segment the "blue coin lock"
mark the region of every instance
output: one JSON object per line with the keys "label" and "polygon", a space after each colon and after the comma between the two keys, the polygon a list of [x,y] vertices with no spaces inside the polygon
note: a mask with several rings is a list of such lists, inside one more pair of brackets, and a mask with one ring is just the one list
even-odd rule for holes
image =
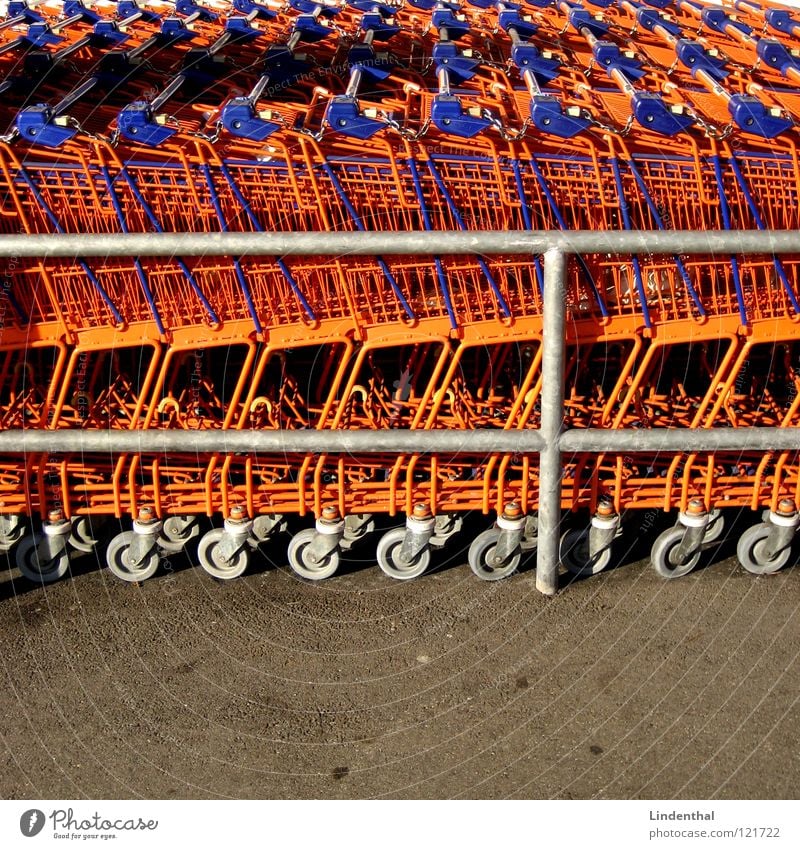
{"label": "blue coin lock", "polygon": [[498,20],[501,27],[507,32],[511,29],[515,29],[519,36],[524,39],[530,39],[539,29],[538,25],[532,21],[527,21],[515,10],[504,10],[499,13]]}
{"label": "blue coin lock", "polygon": [[598,20],[588,11],[581,9],[571,9],[569,12],[569,21],[576,31],[580,32],[582,28],[588,29],[594,37],[601,38],[607,34],[610,25],[604,21]]}
{"label": "blue coin lock", "polygon": [[77,126],[56,124],[51,108],[45,104],[41,104],[23,110],[16,116],[15,125],[21,137],[30,143],[56,149],[74,137],[78,131]]}
{"label": "blue coin lock", "polygon": [[541,132],[561,138],[571,138],[583,131],[590,125],[590,121],[582,115],[572,115],[564,112],[562,105],[556,98],[547,96],[535,96],[531,98],[530,109],[531,122]]}
{"label": "blue coin lock", "polygon": [[771,67],[779,70],[782,75],[786,76],[787,72],[791,67],[800,70],[800,57],[793,56],[785,46],[780,41],[769,39],[760,39],[757,45],[757,53],[762,62]]}
{"label": "blue coin lock", "polygon": [[670,34],[675,37],[679,37],[682,32],[681,26],[671,21],[666,20],[658,11],[651,9],[641,8],[636,11],[637,24],[648,31],[653,32],[656,27],[661,27]]}
{"label": "blue coin lock", "polygon": [[770,27],[779,32],[793,36],[795,27],[800,26],[793,18],[790,12],[780,9],[766,9],[764,13],[765,20]]}
{"label": "blue coin lock", "polygon": [[279,129],[281,125],[275,122],[261,118],[256,111],[252,102],[246,97],[239,97],[231,100],[222,109],[221,119],[224,129],[234,136],[258,142],[262,142]]}
{"label": "blue coin lock", "polygon": [[347,136],[365,140],[370,138],[378,132],[386,127],[386,123],[380,120],[367,117],[361,114],[356,98],[344,95],[335,97],[330,101],[327,112],[327,120],[332,129]]}
{"label": "blue coin lock", "polygon": [[254,12],[257,19],[270,20],[276,17],[277,13],[268,7],[251,0],[233,0],[233,5],[234,9],[244,15],[250,16]]}
{"label": "blue coin lock", "polygon": [[725,35],[727,27],[733,27],[748,35],[752,34],[752,29],[744,23],[731,19],[722,9],[717,8],[702,9],[701,15],[703,22],[711,29]]}
{"label": "blue coin lock", "polygon": [[432,57],[436,66],[437,73],[441,70],[446,70],[457,81],[465,81],[474,76],[475,70],[480,63],[477,59],[465,56],[460,52],[455,44],[451,42],[440,42],[433,46]]}
{"label": "blue coin lock", "polygon": [[774,138],[792,127],[792,122],[786,118],[775,114],[756,98],[744,95],[733,95],[728,104],[728,108],[733,120],[740,129],[763,138],[769,139]]}
{"label": "blue coin lock", "polygon": [[124,20],[134,16],[146,22],[156,22],[160,17],[157,12],[139,6],[135,0],[120,0],[117,4],[117,10],[120,18]]}
{"label": "blue coin lock", "polygon": [[449,39],[455,41],[466,35],[470,30],[469,23],[465,20],[459,20],[451,9],[435,9],[431,15],[433,25],[437,30],[446,27]]}
{"label": "blue coin lock", "polygon": [[716,80],[724,80],[728,74],[723,60],[718,57],[710,56],[702,45],[696,42],[685,39],[680,39],[675,47],[676,54],[683,65],[691,71],[694,76],[695,71],[703,70]]}
{"label": "blue coin lock", "polygon": [[634,117],[640,125],[661,135],[668,136],[673,136],[685,131],[694,124],[694,119],[685,113],[673,112],[659,95],[651,93],[637,93],[632,99],[631,104]]}
{"label": "blue coin lock", "polygon": [[392,37],[400,31],[400,26],[393,22],[393,19],[385,19],[381,14],[373,13],[367,13],[361,19],[360,26],[363,31],[372,31],[374,39],[380,41],[386,41]]}
{"label": "blue coin lock", "polygon": [[332,30],[328,27],[321,23],[311,15],[302,14],[297,17],[295,24],[295,30],[301,33],[301,41],[309,43],[315,43],[326,38],[331,34]]}
{"label": "blue coin lock", "polygon": [[515,44],[511,50],[511,59],[521,72],[531,71],[539,83],[545,83],[557,77],[560,64],[557,60],[544,58],[535,46],[530,44]]}
{"label": "blue coin lock", "polygon": [[119,113],[117,123],[120,134],[130,140],[148,146],[155,147],[166,141],[177,132],[176,128],[158,123],[154,118],[149,104],[143,101],[137,101],[123,108]]}
{"label": "blue coin lock", "polygon": [[644,74],[640,62],[635,58],[625,56],[615,44],[605,41],[597,41],[592,49],[594,58],[598,65],[605,69],[609,76],[612,70],[617,70],[623,73],[630,79],[640,79]]}
{"label": "blue coin lock", "polygon": [[218,14],[207,8],[194,3],[193,0],[176,0],[175,6],[177,13],[187,16],[197,14],[199,19],[204,21],[211,22],[217,20]]}
{"label": "blue coin lock", "polygon": [[491,126],[491,121],[485,117],[472,115],[465,111],[457,97],[450,95],[435,95],[431,109],[431,121],[440,131],[453,135],[465,138],[472,138]]}

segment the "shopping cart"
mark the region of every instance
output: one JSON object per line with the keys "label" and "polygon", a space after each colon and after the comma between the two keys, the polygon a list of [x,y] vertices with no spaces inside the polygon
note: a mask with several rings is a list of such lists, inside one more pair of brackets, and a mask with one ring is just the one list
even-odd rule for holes
{"label": "shopping cart", "polygon": [[[295,0],[284,10],[239,0],[221,15],[187,2],[149,12],[120,2],[115,32],[132,29],[130,44],[104,45],[76,9],[47,7],[49,31],[71,32],[69,44],[48,49],[48,67],[69,65],[69,73],[35,87],[47,102],[6,104],[12,128],[0,146],[0,226],[5,233],[579,230],[796,230],[800,170],[794,138],[800,70],[791,49],[800,20],[749,2],[737,13],[680,1],[667,10],[626,0],[588,7],[575,3],[317,3]],[[58,430],[526,430],[541,424],[543,271],[541,256],[467,257],[448,255],[446,239],[434,257],[27,259],[9,264],[0,293],[0,419],[2,427],[53,430],[54,450],[0,466],[0,540],[27,577],[46,582],[67,573],[71,551],[92,549],[98,517],[133,520],[107,547],[108,567],[123,580],[141,581],[197,536],[201,566],[220,580],[241,575],[258,546],[279,538],[290,517],[314,517],[315,524],[293,536],[286,559],[297,574],[314,581],[334,574],[342,551],[368,537],[380,515],[407,517],[377,543],[377,560],[384,573],[401,580],[419,576],[473,510],[499,518],[470,544],[469,565],[484,580],[506,577],[536,545],[539,473],[536,455],[406,455],[126,454],[113,458],[57,452]],[[795,337],[800,311],[800,256],[624,256],[578,255],[568,264],[565,422],[570,428],[685,429],[797,425],[800,360]],[[798,454],[790,451],[565,456],[561,504],[567,518],[561,561],[573,574],[597,573],[610,562],[623,517],[644,509],[678,513],[678,522],[653,543],[653,564],[665,578],[686,574],[724,530],[725,509],[767,511],[741,539],[739,560],[751,572],[775,571],[789,561],[800,501]],[[12,48],[0,54],[3,79],[21,78],[9,56],[25,47],[32,11],[15,6],[0,34]],[[223,525],[200,536],[200,517],[222,517]],[[28,517],[44,521],[43,534],[24,533]]]}

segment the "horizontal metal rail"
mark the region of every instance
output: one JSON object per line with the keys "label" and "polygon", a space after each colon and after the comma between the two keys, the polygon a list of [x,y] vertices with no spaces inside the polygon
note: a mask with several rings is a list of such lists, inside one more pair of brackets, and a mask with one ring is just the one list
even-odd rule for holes
{"label": "horizontal metal rail", "polygon": [[14,235],[0,236],[0,257],[15,257],[278,256],[544,254],[545,299],[543,307],[542,430],[508,431],[218,431],[8,431],[0,433],[0,453],[86,452],[112,453],[231,453],[257,451],[265,453],[512,454],[540,453],[539,512],[536,581],[538,590],[552,596],[558,587],[559,546],[563,452],[612,453],[800,450],[800,428],[763,428],[671,430],[571,430],[563,432],[566,297],[566,255],[571,254],[777,254],[800,253],[800,231],[584,231],[564,232],[544,231],[414,232],[191,233]]}
{"label": "horizontal metal rail", "polygon": [[[366,455],[370,454],[505,455],[541,453],[547,443],[539,429],[512,430],[270,430],[58,430],[13,429],[0,432],[0,449],[4,454],[63,453],[128,454],[190,453],[341,454]],[[595,429],[567,430],[556,437],[555,443],[562,453],[622,454],[769,451],[800,451],[800,428],[753,427],[724,429],[627,429],[615,430]]]}
{"label": "horizontal metal rail", "polygon": [[565,253],[652,254],[771,254],[800,253],[800,234],[796,231],[546,231],[324,232],[313,231],[294,233],[177,233],[0,235],[0,257],[82,257],[181,256],[404,255],[531,254],[554,249]]}

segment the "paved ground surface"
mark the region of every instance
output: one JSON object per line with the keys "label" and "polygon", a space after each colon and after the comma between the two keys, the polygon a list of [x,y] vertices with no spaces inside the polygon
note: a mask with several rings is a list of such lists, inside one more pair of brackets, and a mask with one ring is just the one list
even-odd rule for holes
{"label": "paved ground surface", "polygon": [[[449,797],[796,798],[800,768],[800,567],[757,580],[733,564],[729,540],[710,565],[685,579],[663,583],[645,563],[635,562],[567,587],[554,601],[536,595],[532,570],[497,584],[480,583],[465,566],[464,544],[454,544],[426,578],[406,584],[389,581],[365,560],[323,586],[306,585],[267,562],[238,581],[222,585],[184,563],[141,586],[125,586],[87,560],[75,562],[74,578],[45,589],[29,587],[11,571],[0,572],[0,631],[4,679],[0,689],[3,743],[0,783],[1,797]],[[645,551],[622,556],[634,562]]]}

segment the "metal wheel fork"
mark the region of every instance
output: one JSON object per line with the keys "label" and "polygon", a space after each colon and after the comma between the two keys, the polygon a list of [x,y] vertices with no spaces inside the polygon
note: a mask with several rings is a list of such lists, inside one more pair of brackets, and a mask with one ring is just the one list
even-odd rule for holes
{"label": "metal wheel fork", "polygon": [[61,509],[54,509],[49,512],[47,521],[43,523],[43,534],[37,546],[37,554],[40,562],[48,562],[53,561],[63,554],[67,553],[69,536],[72,530],[72,521],[66,517]]}
{"label": "metal wheel fork", "polygon": [[229,516],[224,520],[222,536],[218,543],[218,555],[225,561],[232,562],[243,547],[250,541],[254,522],[248,517],[244,508],[237,505],[231,508]]}
{"label": "metal wheel fork", "polygon": [[413,563],[416,559],[429,545],[433,539],[436,525],[436,520],[433,516],[427,504],[421,503],[415,505],[411,515],[407,516],[406,523],[406,529],[402,544],[396,556],[403,563]]}
{"label": "metal wheel fork", "polygon": [[154,549],[158,547],[158,538],[162,528],[162,523],[156,516],[152,507],[141,507],[138,516],[133,522],[133,534],[127,555],[130,566],[134,570],[145,563],[150,557]]}
{"label": "metal wheel fork", "polygon": [[706,527],[709,521],[709,516],[703,501],[699,499],[692,499],[687,506],[687,511],[679,513],[678,522],[685,530],[681,541],[675,553],[675,558],[682,562],[691,560],[701,547],[705,536]]}

